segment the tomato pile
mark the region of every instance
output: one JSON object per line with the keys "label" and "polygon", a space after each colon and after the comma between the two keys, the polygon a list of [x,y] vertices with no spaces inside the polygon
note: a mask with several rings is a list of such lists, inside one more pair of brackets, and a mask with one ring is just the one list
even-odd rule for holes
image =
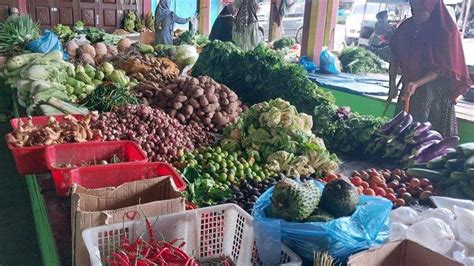
{"label": "tomato pile", "polygon": [[396,207],[418,203],[424,203],[434,192],[433,186],[429,180],[425,178],[420,179],[415,177],[408,176],[404,170],[396,169],[391,170],[389,169],[378,170],[374,168],[352,172],[350,180],[353,185],[357,187],[359,193],[364,195],[385,197],[394,203]]}

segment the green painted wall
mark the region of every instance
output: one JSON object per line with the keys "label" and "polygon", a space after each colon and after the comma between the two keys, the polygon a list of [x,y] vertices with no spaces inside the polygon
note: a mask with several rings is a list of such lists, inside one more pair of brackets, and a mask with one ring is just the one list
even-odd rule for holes
{"label": "green painted wall", "polygon": [[[362,114],[368,115],[381,116],[383,112],[386,103],[382,100],[371,98],[365,96],[357,95],[332,89],[325,89],[331,92],[336,97],[336,101],[337,105],[342,106],[350,106],[352,111],[356,111]],[[474,122],[459,119],[458,122],[459,133],[462,143],[467,142],[474,142]],[[393,115],[396,105],[392,104],[387,112],[387,116],[391,117]]]}

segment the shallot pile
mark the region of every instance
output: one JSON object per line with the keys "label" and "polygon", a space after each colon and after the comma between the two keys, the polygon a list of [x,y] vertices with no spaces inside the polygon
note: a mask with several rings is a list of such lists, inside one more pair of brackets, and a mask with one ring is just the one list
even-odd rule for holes
{"label": "shallot pile", "polygon": [[183,125],[177,120],[172,118],[160,110],[144,105],[128,105],[120,107],[115,107],[110,112],[102,113],[93,119],[92,127],[102,130],[105,140],[111,141],[116,140],[130,140],[138,142],[147,154],[150,161],[170,161],[176,158],[180,153],[193,150],[203,145],[208,145],[213,139],[212,135],[204,131],[202,127],[196,123],[192,123],[188,125]]}
{"label": "shallot pile", "polygon": [[189,77],[180,77],[174,80],[162,90],[156,93],[155,100],[151,105],[164,109],[171,117],[177,118],[181,123],[187,123],[194,121],[204,125],[206,129],[213,130],[221,130],[231,123],[235,121],[243,110],[242,104],[238,98],[237,94],[224,85],[219,84],[209,77],[202,76],[197,78]]}
{"label": "shallot pile", "polygon": [[17,128],[7,135],[7,142],[16,147],[25,147],[49,145],[77,142],[82,142],[101,139],[101,132],[98,130],[91,130],[90,125],[91,115],[85,116],[83,120],[77,120],[73,115],[67,115],[63,117],[64,121],[59,122],[55,117],[49,117],[46,125],[33,125],[32,117],[28,117],[25,122],[19,121]]}

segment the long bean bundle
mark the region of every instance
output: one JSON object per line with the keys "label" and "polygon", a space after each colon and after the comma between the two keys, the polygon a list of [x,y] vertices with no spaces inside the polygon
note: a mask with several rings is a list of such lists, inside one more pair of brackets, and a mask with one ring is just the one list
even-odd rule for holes
{"label": "long bean bundle", "polygon": [[120,86],[118,84],[110,82],[106,82],[99,85],[88,97],[84,105],[91,110],[95,110],[103,112],[110,111],[113,107],[117,106],[118,107],[129,104],[138,104],[139,102],[138,98],[130,94],[128,87]]}
{"label": "long bean bundle", "polygon": [[21,16],[13,16],[8,18],[4,21],[0,23],[0,54],[14,54],[22,51],[27,43],[39,37],[39,24],[34,22],[29,15],[23,15]]}

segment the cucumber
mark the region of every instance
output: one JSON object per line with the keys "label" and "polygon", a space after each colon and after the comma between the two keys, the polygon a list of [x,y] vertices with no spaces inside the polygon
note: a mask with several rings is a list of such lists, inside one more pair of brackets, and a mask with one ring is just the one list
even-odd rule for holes
{"label": "cucumber", "polygon": [[474,199],[474,187],[468,186],[463,186],[461,189],[463,193],[471,199]]}
{"label": "cucumber", "polygon": [[420,168],[410,168],[407,170],[407,174],[411,176],[414,176],[420,178],[426,178],[433,181],[436,180],[440,179],[443,175],[440,172],[428,169]]}
{"label": "cucumber", "polygon": [[418,163],[416,162],[414,163],[409,167],[414,168],[421,168],[425,169],[429,168],[427,163]]}
{"label": "cucumber", "polygon": [[464,156],[468,157],[472,155],[474,155],[474,142],[469,142],[471,143],[466,143],[458,145],[457,148],[456,148],[458,152],[463,154]]}
{"label": "cucumber", "polygon": [[465,173],[461,172],[452,172],[450,175],[451,179],[453,179],[455,181],[467,180],[468,179]]}
{"label": "cucumber", "polygon": [[455,149],[451,148],[446,150],[448,152],[444,155],[446,159],[446,160],[451,159],[459,158],[462,157],[462,154],[459,154]]}
{"label": "cucumber", "polygon": [[449,187],[446,191],[446,195],[450,197],[457,198],[465,198],[465,196],[460,186],[456,185]]}
{"label": "cucumber", "polygon": [[474,168],[469,168],[465,171],[467,175],[467,176],[473,179],[474,179]]}
{"label": "cucumber", "polygon": [[440,169],[444,167],[447,160],[448,159],[444,156],[439,156],[435,158],[429,161],[428,160],[427,167],[430,169]]}
{"label": "cucumber", "polygon": [[453,170],[461,170],[464,164],[464,161],[461,159],[450,159],[446,161],[445,165],[448,169]]}
{"label": "cucumber", "polygon": [[474,168],[474,155],[471,155],[470,157],[465,160],[464,165],[465,169],[472,168]]}

